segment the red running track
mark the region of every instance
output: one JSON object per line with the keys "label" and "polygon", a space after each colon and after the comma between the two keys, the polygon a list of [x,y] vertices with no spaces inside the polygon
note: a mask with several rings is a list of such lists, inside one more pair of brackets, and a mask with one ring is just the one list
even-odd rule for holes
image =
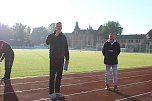
{"label": "red running track", "polygon": [[[105,90],[104,87],[104,71],[98,71],[79,73],[63,75],[61,90],[64,95],[65,95],[65,99],[59,99],[56,101],[152,101],[152,67],[144,67],[142,68],[130,69],[122,70],[118,70],[118,84],[119,92],[113,92],[112,80],[112,76],[110,82],[111,82],[110,86],[111,86],[110,91]],[[40,77],[35,77],[19,78],[15,78],[10,81],[6,81],[1,83],[0,88],[0,101],[52,101],[50,100],[52,99],[48,98],[49,90],[49,77],[47,76],[42,76]]]}

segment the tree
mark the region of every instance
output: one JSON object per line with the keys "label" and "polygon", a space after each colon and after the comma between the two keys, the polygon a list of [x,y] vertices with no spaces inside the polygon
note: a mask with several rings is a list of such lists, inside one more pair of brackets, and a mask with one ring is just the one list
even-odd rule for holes
{"label": "tree", "polygon": [[36,45],[44,44],[45,42],[45,40],[48,34],[48,30],[44,27],[43,26],[41,27],[34,28],[31,35],[33,43]]}
{"label": "tree", "polygon": [[123,30],[123,29],[118,22],[110,21],[109,22],[104,24],[101,29],[101,33],[106,34],[104,35],[108,35],[110,33],[115,33],[117,35],[121,35],[121,34]]}
{"label": "tree", "polygon": [[11,36],[11,32],[8,26],[0,23],[0,40],[4,40],[8,42]]}
{"label": "tree", "polygon": [[26,29],[26,35],[25,39],[28,41],[31,40],[31,27],[28,26]]}
{"label": "tree", "polygon": [[52,23],[48,28],[48,32],[51,33],[53,33],[55,30],[55,23]]}
{"label": "tree", "polygon": [[20,40],[24,41],[26,38],[25,39],[26,35],[26,25],[22,25],[21,23],[15,23],[17,24],[13,26],[14,34],[14,39],[19,40]]}
{"label": "tree", "polygon": [[17,46],[31,46],[31,41],[32,43],[31,36],[31,27],[24,25],[21,24],[21,23],[17,23],[12,27],[14,28],[10,28],[12,32],[12,36],[10,40],[12,45]]}

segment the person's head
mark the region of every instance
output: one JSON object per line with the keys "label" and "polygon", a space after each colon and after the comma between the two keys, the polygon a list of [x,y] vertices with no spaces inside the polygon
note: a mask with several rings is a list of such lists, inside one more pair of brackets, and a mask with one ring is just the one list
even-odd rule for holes
{"label": "person's head", "polygon": [[3,49],[4,45],[4,41],[0,41],[0,49]]}
{"label": "person's head", "polygon": [[113,41],[117,38],[116,37],[114,33],[110,33],[109,36],[109,41],[111,42],[115,42]]}
{"label": "person's head", "polygon": [[55,29],[57,33],[61,33],[62,27],[62,23],[61,22],[57,22],[55,28]]}

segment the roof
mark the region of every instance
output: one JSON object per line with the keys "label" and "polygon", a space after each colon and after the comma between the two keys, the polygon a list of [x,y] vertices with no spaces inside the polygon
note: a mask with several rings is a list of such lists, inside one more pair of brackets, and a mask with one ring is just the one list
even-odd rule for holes
{"label": "roof", "polygon": [[117,35],[117,39],[143,39],[147,36],[146,35],[142,34],[136,34],[134,35]]}
{"label": "roof", "polygon": [[152,39],[152,28],[146,35],[148,39]]}

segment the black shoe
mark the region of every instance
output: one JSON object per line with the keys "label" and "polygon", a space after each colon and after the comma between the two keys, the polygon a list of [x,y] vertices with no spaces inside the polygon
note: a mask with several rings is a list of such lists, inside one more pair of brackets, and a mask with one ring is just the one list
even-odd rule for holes
{"label": "black shoe", "polygon": [[3,80],[4,80],[4,76],[3,78],[0,79]]}
{"label": "black shoe", "polygon": [[108,90],[110,90],[109,84],[106,84],[106,85],[105,89]]}
{"label": "black shoe", "polygon": [[114,92],[118,92],[118,88],[117,85],[114,85]]}
{"label": "black shoe", "polygon": [[10,78],[4,77],[3,76],[2,80],[10,80]]}

